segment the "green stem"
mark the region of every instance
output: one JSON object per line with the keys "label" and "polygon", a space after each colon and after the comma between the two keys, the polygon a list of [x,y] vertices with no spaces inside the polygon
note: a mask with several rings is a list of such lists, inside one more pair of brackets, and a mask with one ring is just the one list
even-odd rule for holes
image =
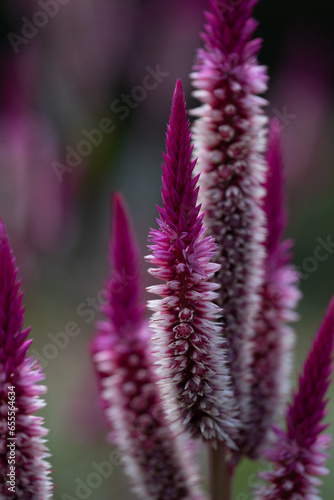
{"label": "green stem", "polygon": [[232,500],[232,476],[229,472],[225,457],[225,446],[222,444],[218,444],[217,450],[212,447],[209,447],[209,459],[210,481],[211,500]]}

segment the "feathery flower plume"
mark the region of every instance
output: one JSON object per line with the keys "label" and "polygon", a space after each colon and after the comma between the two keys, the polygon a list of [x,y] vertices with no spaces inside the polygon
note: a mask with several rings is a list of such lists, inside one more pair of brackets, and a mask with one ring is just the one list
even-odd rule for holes
{"label": "feathery flower plume", "polygon": [[[149,302],[149,307],[155,311],[152,321],[166,395],[172,407],[172,401],[175,397],[185,424],[194,437],[202,436],[206,440],[212,441],[221,440],[233,446],[230,436],[234,435],[234,429],[237,423],[229,376],[225,364],[225,353],[223,347],[223,338],[219,338],[221,327],[215,321],[222,313],[220,308],[211,301],[218,297],[215,291],[219,286],[209,280],[220,266],[209,262],[217,249],[213,237],[204,237],[203,214],[199,215],[200,207],[197,203],[198,191],[197,182],[199,177],[191,178],[196,161],[191,161],[192,147],[185,102],[181,81],[177,80],[166,138],[167,154],[163,154],[165,162],[163,166],[162,191],[163,208],[158,207],[160,218],[158,220],[159,230],[152,229],[150,235],[152,255],[146,258],[159,268],[149,270],[152,275],[166,282],[167,284],[152,286],[148,290],[159,295],[163,298]],[[175,394],[170,390],[173,386]]]}
{"label": "feathery flower plume", "polygon": [[99,324],[99,331],[92,344],[91,348],[101,390],[101,395],[107,418],[113,434],[112,438],[124,456],[126,470],[132,481],[134,491],[145,500],[203,500],[204,498],[197,488],[197,473],[187,449],[189,444],[184,435],[178,435],[176,428],[170,424],[162,408],[156,373],[153,368],[153,360],[150,343],[151,334],[143,316],[144,309],[140,297],[141,287],[139,263],[139,253],[125,205],[120,195],[116,195],[113,204],[114,221],[110,252],[112,271],[107,287],[107,305],[103,308],[108,320]]}
{"label": "feathery flower plume", "polygon": [[[0,218],[0,498],[4,500],[15,498],[21,498],[27,500],[43,500],[51,498],[52,483],[50,477],[50,465],[46,460],[50,455],[45,445],[45,435],[49,432],[43,426],[43,418],[33,415],[39,410],[46,404],[40,398],[46,391],[46,387],[38,384],[44,377],[40,367],[34,359],[26,355],[32,340],[26,341],[31,328],[23,329],[24,310],[22,306],[22,295],[13,256],[3,222]],[[10,482],[11,465],[15,464],[15,481]]]}
{"label": "feathery flower plume", "polygon": [[221,267],[215,274],[214,280],[222,285],[219,291],[218,304],[223,310],[230,355],[229,359],[234,389],[240,410],[242,423],[247,426],[250,411],[251,343],[254,327],[254,320],[259,308],[258,291],[263,279],[264,248],[262,244],[265,235],[263,210],[260,206],[264,193],[263,187],[265,172],[263,153],[266,145],[264,126],[267,121],[262,108],[267,102],[256,94],[265,92],[267,79],[265,68],[257,64],[257,54],[261,45],[261,39],[250,40],[258,23],[250,16],[257,0],[242,0],[235,2],[224,0],[210,0],[210,12],[206,12],[207,23],[203,34],[204,48],[199,50],[192,75],[195,95],[203,105],[192,112],[199,117],[194,124],[195,153],[199,158],[196,169],[202,173],[200,181],[203,210],[206,214],[205,222],[211,235],[216,239],[218,250],[215,260]]}
{"label": "feathery flower plume", "polygon": [[276,429],[277,440],[274,447],[266,453],[267,458],[274,463],[274,471],[261,473],[260,477],[269,484],[259,486],[257,500],[295,500],[299,499],[308,500],[321,500],[318,489],[321,484],[319,477],[325,475],[329,472],[325,466],[325,462],[328,455],[325,451],[330,446],[330,435],[320,434],[329,426],[322,421],[327,413],[326,407],[327,401],[325,397],[330,381],[332,366],[334,339],[334,297],[330,304],[326,315],[310,351],[302,373],[300,377],[298,390],[294,395],[292,404],[289,405],[286,416],[287,430]]}
{"label": "feathery flower plume", "polygon": [[266,250],[266,256],[264,264],[265,276],[261,291],[261,303],[255,326],[254,349],[252,367],[252,394],[251,423],[252,427],[247,436],[246,450],[251,457],[257,458],[268,443],[273,425],[284,408],[284,402],[290,388],[291,360],[291,353],[295,338],[294,330],[285,323],[296,319],[295,307],[301,295],[297,288],[298,274],[290,263],[290,250],[292,242],[288,241],[282,241],[287,221],[284,192],[284,177],[280,138],[280,125],[277,119],[272,119],[270,126],[268,149],[266,157],[268,168],[266,183],[266,194],[264,202],[264,209],[267,221],[267,236],[264,243]]}

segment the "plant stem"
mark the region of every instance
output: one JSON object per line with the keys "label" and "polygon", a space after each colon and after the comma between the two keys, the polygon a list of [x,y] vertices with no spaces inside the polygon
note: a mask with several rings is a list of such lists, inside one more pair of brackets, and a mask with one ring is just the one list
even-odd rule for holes
{"label": "plant stem", "polygon": [[211,500],[232,500],[232,478],[229,473],[228,466],[225,459],[225,445],[219,443],[217,449],[212,448],[214,447],[209,447],[209,460],[210,480]]}

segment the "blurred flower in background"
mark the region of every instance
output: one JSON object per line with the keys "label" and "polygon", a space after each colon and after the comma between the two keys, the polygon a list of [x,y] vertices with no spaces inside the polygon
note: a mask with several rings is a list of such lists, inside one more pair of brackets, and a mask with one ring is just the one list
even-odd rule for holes
{"label": "blurred flower in background", "polygon": [[[330,78],[333,70],[332,53],[323,36],[315,30],[311,31],[299,29],[289,31],[282,49],[282,55],[278,72],[273,81],[271,87],[272,114],[279,119],[282,129],[289,128],[284,135],[284,149],[289,183],[294,192],[304,199],[311,193],[318,192],[325,188],[331,177],[330,159],[331,111],[331,87]],[[321,175],[317,175],[321,167]],[[300,183],[304,183],[301,191]]]}

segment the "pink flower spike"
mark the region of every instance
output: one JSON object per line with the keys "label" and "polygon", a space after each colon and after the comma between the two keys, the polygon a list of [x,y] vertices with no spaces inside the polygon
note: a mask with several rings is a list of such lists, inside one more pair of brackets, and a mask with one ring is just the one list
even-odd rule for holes
{"label": "pink flower spike", "polygon": [[98,332],[91,346],[92,355],[99,381],[102,403],[113,441],[124,456],[125,468],[132,482],[133,490],[144,500],[205,500],[199,489],[197,471],[190,453],[189,442],[179,427],[170,423],[170,419],[163,411],[157,376],[154,369],[150,343],[151,333],[143,317],[144,308],[140,298],[141,287],[139,257],[139,252],[125,204],[121,196],[116,194],[113,201],[113,229],[110,248],[111,275],[107,285],[107,304],[103,310],[107,317],[106,321],[98,323]]}
{"label": "pink flower spike", "polygon": [[152,327],[156,333],[154,338],[163,381],[166,401],[172,408],[175,398],[184,423],[193,436],[202,438],[213,443],[217,440],[224,441],[233,446],[233,436],[238,423],[230,383],[230,378],[226,366],[226,350],[221,331],[221,325],[215,321],[222,313],[221,309],[211,301],[217,298],[215,290],[219,287],[209,280],[220,266],[209,262],[216,251],[216,245],[212,237],[204,237],[203,214],[199,215],[200,207],[197,203],[198,190],[197,183],[198,177],[191,178],[196,161],[191,161],[192,148],[190,144],[190,135],[185,102],[181,81],[176,83],[166,141],[167,153],[163,155],[165,162],[163,166],[162,189],[163,208],[159,208],[159,230],[152,229],[150,235],[152,254],[147,259],[158,268],[149,270],[151,274],[163,280],[166,284],[149,287],[149,291],[160,295],[162,299],[149,302],[149,307],[155,312],[152,317]]}
{"label": "pink flower spike", "polygon": [[192,112],[198,117],[193,126],[196,157],[198,156],[197,171],[200,172],[201,199],[209,234],[215,238],[219,249],[214,260],[221,265],[213,279],[221,285],[217,304],[223,308],[227,339],[229,343],[229,360],[235,396],[240,410],[242,426],[238,442],[242,442],[243,434],[247,431],[251,409],[251,384],[252,338],[254,330],[254,323],[260,304],[259,290],[263,280],[265,218],[262,207],[266,166],[263,155],[266,147],[265,133],[266,117],[263,110],[266,101],[257,95],[267,91],[266,69],[258,64],[257,57],[261,44],[261,39],[251,39],[257,23],[251,16],[257,0],[243,0],[236,2],[225,0],[210,0],[210,11],[205,13],[206,19],[205,31],[202,35],[205,47],[199,50],[192,75],[195,96],[203,104]]}
{"label": "pink flower spike", "polygon": [[266,196],[264,202],[268,230],[265,242],[266,256],[264,264],[265,272],[265,277],[261,292],[261,303],[255,325],[255,331],[252,370],[252,388],[251,427],[247,434],[243,451],[248,453],[252,458],[258,458],[264,448],[268,447],[272,426],[276,423],[284,408],[284,404],[290,388],[290,384],[292,348],[295,340],[294,330],[285,323],[296,319],[295,307],[301,295],[297,287],[298,275],[293,266],[289,264],[291,241],[282,241],[286,225],[286,213],[284,191],[284,177],[280,138],[280,123],[275,119],[271,120],[267,156],[268,170],[266,182]]}
{"label": "pink flower spike", "polygon": [[[46,406],[40,396],[46,393],[46,387],[38,384],[44,377],[41,368],[33,358],[26,355],[32,341],[26,341],[31,328],[23,329],[24,310],[22,306],[22,295],[12,252],[3,222],[0,218],[0,499],[5,500],[10,500],[14,498],[20,498],[28,500],[44,500],[52,497],[52,483],[50,477],[50,465],[46,460],[50,455],[45,445],[45,437],[49,431],[43,426],[43,418],[36,416],[35,412]],[[15,464],[15,481],[10,482],[10,474]]]}
{"label": "pink flower spike", "polygon": [[274,500],[278,499],[291,500],[299,499],[308,500],[321,500],[318,488],[321,482],[318,478],[328,473],[325,464],[328,449],[331,441],[330,436],[321,434],[329,426],[323,422],[326,412],[326,393],[329,386],[332,369],[334,338],[334,298],[333,298],[310,351],[299,380],[298,390],[293,397],[293,402],[289,405],[286,416],[287,431],[276,429],[277,440],[273,448],[266,452],[266,456],[274,464],[274,470],[260,474],[260,478],[268,483],[259,487],[257,500]]}

